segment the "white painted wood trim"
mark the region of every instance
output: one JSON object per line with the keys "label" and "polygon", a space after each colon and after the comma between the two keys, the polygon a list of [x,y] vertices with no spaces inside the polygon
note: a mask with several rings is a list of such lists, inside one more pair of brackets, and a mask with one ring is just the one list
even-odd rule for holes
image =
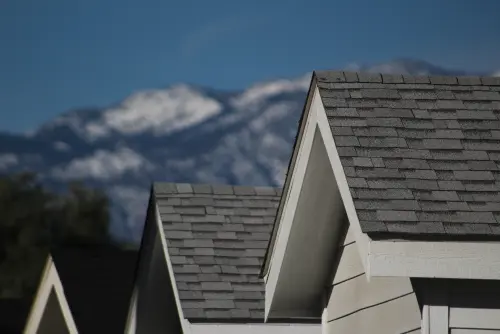
{"label": "white painted wood trim", "polygon": [[307,324],[206,324],[192,324],[188,322],[191,334],[322,334],[322,326],[319,324],[315,325]]}
{"label": "white painted wood trim", "polygon": [[51,256],[49,255],[44,269],[39,287],[29,314],[27,322],[24,331],[25,334],[33,334],[37,333],[40,323],[52,289],[56,295],[64,319],[68,330],[70,334],[77,334],[78,331],[65,296],[63,287]]}
{"label": "white painted wood trim", "polygon": [[370,276],[377,276],[424,277],[437,278],[480,279],[491,279],[500,280],[500,242],[435,242],[413,241],[371,241],[369,244],[368,264],[370,268]]}
{"label": "white painted wood trim", "polygon": [[430,318],[429,313],[430,313],[429,309],[429,305],[423,305],[422,310],[421,330],[421,334],[430,334]]}
{"label": "white painted wood trim", "polygon": [[[299,144],[299,149],[288,191],[284,196],[285,202],[283,208],[283,213],[279,224],[274,248],[271,256],[268,273],[266,277],[265,306],[265,321],[267,321],[272,303],[287,246],[300,193],[313,143],[314,136],[316,129],[316,113],[314,108],[310,107],[306,121],[303,137]],[[315,91],[310,106],[312,106],[320,100],[320,96]]]}
{"label": "white painted wood trim", "polygon": [[328,323],[329,319],[328,312],[328,307],[325,307],[322,314],[322,318],[321,327],[322,329],[321,333],[324,334],[329,334],[328,331]]}
{"label": "white painted wood trim", "polygon": [[[138,290],[136,286],[134,286],[133,290],[129,307],[129,309],[124,332],[126,334],[135,334],[136,330],[137,322],[136,324],[137,318],[136,320],[137,312],[137,300]],[[134,284],[135,285],[136,281]]]}
{"label": "white painted wood trim", "polygon": [[[369,269],[367,265],[367,254],[368,236],[362,232],[360,224],[349,188],[344,170],[342,166],[333,135],[331,131],[324,106],[322,102],[320,102],[321,110],[316,111],[316,121],[321,133],[332,169],[335,176],[336,181],[346,212],[349,222],[350,228],[354,235],[363,267],[367,274],[367,278],[371,277],[368,273]],[[316,85],[314,88],[314,94],[319,96],[319,91]]]}
{"label": "white painted wood trim", "polygon": [[491,309],[469,308],[456,308],[452,307],[450,310],[450,328],[463,328],[486,329],[500,329],[500,309]]}
{"label": "white painted wood trim", "polygon": [[432,305],[428,306],[429,318],[429,334],[449,334],[449,309],[447,305]]}
{"label": "white painted wood trim", "polygon": [[[291,176],[290,186],[284,198],[283,212],[278,228],[275,244],[271,256],[268,272],[265,277],[266,282],[265,315],[266,322],[271,307],[274,294],[276,288],[288,241],[293,224],[293,220],[306,170],[316,130],[320,132],[338,187],[349,221],[350,227],[354,234],[360,257],[365,273],[368,269],[367,264],[367,254],[368,236],[362,232],[347,181],[328,121],[318,88],[314,86],[309,110],[305,110],[307,117],[302,138],[299,145],[295,167]],[[370,276],[366,275],[368,281]]]}
{"label": "white painted wood trim", "polygon": [[190,328],[189,323],[184,317],[176,282],[174,274],[173,268],[170,257],[168,251],[168,247],[166,243],[166,239],[158,206],[157,207],[156,200],[154,204],[155,210],[155,220],[157,231],[159,235],[162,246],[163,251],[167,266],[169,275],[171,282],[173,290],[174,297],[177,308],[179,318],[183,332],[183,334],[190,334]]}
{"label": "white painted wood trim", "polygon": [[51,291],[52,285],[50,282],[50,274],[53,264],[51,257],[49,256],[47,260],[42,274],[40,283],[28,316],[24,331],[25,334],[29,334],[36,333],[47,302]]}

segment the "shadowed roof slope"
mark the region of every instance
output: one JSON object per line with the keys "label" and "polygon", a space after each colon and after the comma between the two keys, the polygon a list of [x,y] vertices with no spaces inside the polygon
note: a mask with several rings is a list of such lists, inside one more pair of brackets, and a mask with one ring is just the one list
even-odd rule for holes
{"label": "shadowed roof slope", "polygon": [[315,78],[353,199],[363,232],[368,233],[398,233],[415,235],[482,236],[500,236],[500,77],[465,77],[409,76],[327,71],[315,72]]}
{"label": "shadowed roof slope", "polygon": [[220,186],[160,183],[155,183],[153,187],[155,199],[162,221],[171,262],[184,315],[190,321],[229,321],[264,322],[264,282],[258,276],[270,235],[281,193],[279,189],[267,187]]}
{"label": "shadowed roof slope", "polygon": [[52,256],[64,289],[65,294],[79,333],[124,333],[125,326],[133,285],[134,274],[137,258],[137,251],[125,251],[114,249],[86,247],[65,247],[52,250]]}

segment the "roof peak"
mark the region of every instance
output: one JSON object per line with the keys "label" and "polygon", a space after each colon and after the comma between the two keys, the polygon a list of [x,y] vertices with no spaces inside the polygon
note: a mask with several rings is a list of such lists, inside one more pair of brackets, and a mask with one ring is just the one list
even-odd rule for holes
{"label": "roof peak", "polygon": [[432,75],[417,75],[395,74],[375,73],[367,71],[351,71],[329,70],[318,70],[313,72],[313,78],[321,82],[356,83],[367,83],[410,84],[452,85],[500,86],[500,77],[490,76],[454,76]]}

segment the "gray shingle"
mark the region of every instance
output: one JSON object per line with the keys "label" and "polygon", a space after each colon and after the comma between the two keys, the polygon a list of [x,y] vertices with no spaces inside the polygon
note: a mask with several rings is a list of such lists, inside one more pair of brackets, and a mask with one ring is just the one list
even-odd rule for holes
{"label": "gray shingle", "polygon": [[[379,232],[421,234],[496,234],[500,236],[500,202],[500,78],[430,76],[394,76],[360,73],[351,73],[347,83],[323,81],[330,91],[342,91],[346,103],[349,107],[349,113],[331,112],[326,115],[337,144],[343,167],[363,231],[368,233]],[[327,95],[324,86],[318,86],[323,101]]]}
{"label": "gray shingle", "polygon": [[264,283],[259,277],[260,267],[266,251],[281,191],[280,189],[267,187],[250,187],[221,185],[169,184],[155,183],[153,187],[162,222],[182,306],[186,319],[215,319],[228,320],[232,318],[253,319],[262,313],[264,308]]}

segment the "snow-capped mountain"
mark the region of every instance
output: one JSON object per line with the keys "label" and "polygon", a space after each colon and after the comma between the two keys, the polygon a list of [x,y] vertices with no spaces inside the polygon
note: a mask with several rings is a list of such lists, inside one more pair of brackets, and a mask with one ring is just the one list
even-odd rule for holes
{"label": "snow-capped mountain", "polygon": [[[113,202],[113,233],[120,238],[139,240],[142,228],[149,188],[152,181],[224,183],[255,185],[282,185],[310,78],[310,73],[300,77],[260,83],[238,92],[227,92],[181,84],[162,89],[136,92],[117,105],[100,109],[77,109],[66,113],[27,135],[0,134],[0,171],[36,170],[47,184],[56,187],[71,179],[84,179],[89,185],[105,188]],[[421,74],[465,74],[465,72],[444,69],[421,61],[401,59],[372,66],[350,66],[360,70],[390,73]]]}

